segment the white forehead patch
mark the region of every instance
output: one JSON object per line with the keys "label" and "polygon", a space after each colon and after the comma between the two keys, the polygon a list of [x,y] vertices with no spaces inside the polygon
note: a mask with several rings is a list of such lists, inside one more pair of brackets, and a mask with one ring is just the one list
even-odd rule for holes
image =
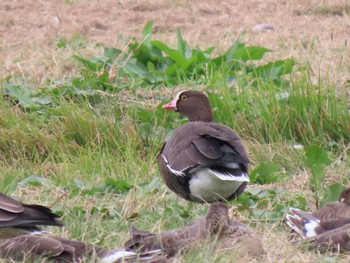
{"label": "white forehead patch", "polygon": [[179,92],[178,92],[174,98],[173,101],[177,102],[179,99],[181,94],[184,92],[189,91],[187,90],[183,90]]}

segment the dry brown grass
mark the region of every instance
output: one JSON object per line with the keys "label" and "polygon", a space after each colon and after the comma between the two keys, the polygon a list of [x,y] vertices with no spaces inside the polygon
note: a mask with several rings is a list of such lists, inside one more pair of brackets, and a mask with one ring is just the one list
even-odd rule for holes
{"label": "dry brown grass", "polygon": [[[345,87],[348,76],[349,54],[347,43],[349,35],[349,4],[344,0],[306,1],[299,0],[287,1],[270,0],[266,1],[255,1],[251,0],[236,2],[226,0],[219,3],[215,1],[171,1],[167,0],[145,1],[135,0],[119,1],[105,0],[96,2],[87,0],[73,1],[16,1],[4,0],[0,12],[0,62],[3,66],[0,72],[0,76],[11,74],[23,75],[25,79],[29,77],[37,81],[74,74],[75,70],[70,58],[73,52],[67,49],[60,50],[55,47],[55,42],[60,38],[70,39],[78,33],[85,36],[94,43],[99,43],[109,46],[122,46],[121,42],[117,40],[119,34],[125,37],[139,36],[142,28],[149,19],[155,21],[155,36],[176,45],[176,28],[180,28],[185,39],[192,45],[198,45],[202,47],[215,46],[225,48],[231,44],[242,31],[246,31],[245,40],[251,44],[263,45],[276,51],[268,56],[277,58],[294,57],[301,63],[310,63],[313,70],[315,82],[321,76],[337,83],[339,89]],[[271,23],[276,31],[256,34],[250,31],[257,23]],[[93,44],[86,49],[78,52],[100,53]]]}

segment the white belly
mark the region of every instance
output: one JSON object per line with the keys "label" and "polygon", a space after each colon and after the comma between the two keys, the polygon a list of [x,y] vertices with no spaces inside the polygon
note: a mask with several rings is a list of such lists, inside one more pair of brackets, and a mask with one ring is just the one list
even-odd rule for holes
{"label": "white belly", "polygon": [[208,202],[212,202],[218,200],[226,199],[236,192],[236,191],[243,182],[242,181],[222,180],[215,174],[210,170],[205,168],[197,171],[192,177],[189,183],[189,187],[192,195],[197,198],[204,201]]}

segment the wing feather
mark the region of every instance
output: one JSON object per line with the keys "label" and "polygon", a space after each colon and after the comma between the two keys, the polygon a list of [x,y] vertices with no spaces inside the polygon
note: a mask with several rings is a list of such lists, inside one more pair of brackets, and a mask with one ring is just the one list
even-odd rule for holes
{"label": "wing feather", "polygon": [[166,143],[161,152],[167,161],[167,163],[171,169],[182,172],[190,168],[207,167],[218,165],[229,165],[232,163],[238,163],[244,171],[248,170],[249,159],[239,136],[227,126],[214,123],[201,123],[191,122],[178,127],[172,136],[171,140]]}

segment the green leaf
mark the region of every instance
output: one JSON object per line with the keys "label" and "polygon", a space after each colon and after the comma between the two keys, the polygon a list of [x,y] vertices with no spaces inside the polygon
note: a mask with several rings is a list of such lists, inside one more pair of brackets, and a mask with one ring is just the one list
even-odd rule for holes
{"label": "green leaf", "polygon": [[50,179],[45,178],[34,175],[32,175],[19,182],[18,185],[23,186],[27,185],[38,186],[42,186],[44,184],[50,184],[52,183]]}
{"label": "green leaf", "polygon": [[273,62],[269,62],[268,64],[262,66],[256,67],[254,71],[253,72],[255,76],[270,81],[270,80],[274,80],[282,76],[283,75],[290,74],[296,62],[292,59],[287,59],[285,60],[278,60]]}
{"label": "green leaf", "polygon": [[140,64],[138,64],[136,60],[132,59],[130,59],[125,65],[125,69],[130,73],[143,78],[148,71],[147,68]]}
{"label": "green leaf", "polygon": [[257,195],[261,193],[263,191],[260,189],[252,186],[248,186],[245,191],[253,195]]}
{"label": "green leaf", "polygon": [[74,178],[73,181],[76,186],[80,189],[83,189],[88,187],[86,186],[85,182],[80,179],[76,178]]}
{"label": "green leaf", "polygon": [[156,190],[158,190],[162,187],[163,183],[163,180],[158,176],[156,176],[152,178],[151,182],[149,182],[149,183],[142,186],[143,189],[147,192],[152,192]]}
{"label": "green leaf", "polygon": [[241,38],[238,38],[224,54],[223,56],[219,56],[219,57],[215,59],[223,59],[225,61],[230,61],[234,59],[234,55],[239,48],[243,48],[246,46],[241,42]]}
{"label": "green leaf", "polygon": [[36,92],[29,86],[23,85],[19,85],[11,84],[5,81],[2,85],[2,92],[4,96],[8,96],[18,102],[19,105],[25,109],[36,109],[38,105],[39,106],[37,102],[33,100],[32,95]]}
{"label": "green leaf", "polygon": [[260,163],[255,169],[251,171],[250,176],[252,183],[257,182],[255,183],[263,184],[272,183],[276,182],[281,178],[278,165],[272,162],[268,162],[264,163]]}
{"label": "green leaf", "polygon": [[103,64],[98,62],[94,62],[81,57],[82,56],[74,55],[73,54],[72,58],[80,62],[88,69],[94,72],[100,71],[103,67]]}
{"label": "green leaf", "polygon": [[148,47],[152,46],[151,45],[152,30],[153,26],[153,22],[151,21],[149,21],[145,26],[143,29],[142,34],[142,42]]}
{"label": "green leaf", "polygon": [[108,58],[111,63],[114,63],[115,59],[123,52],[119,49],[113,48],[106,48],[108,47],[104,48],[104,56]]}
{"label": "green leaf", "polygon": [[36,104],[46,105],[50,104],[52,100],[52,97],[48,96],[40,96],[38,97],[34,97],[33,96],[32,101],[38,103]]}
{"label": "green leaf", "polygon": [[106,178],[105,180],[105,184],[107,187],[111,187],[116,189],[122,193],[125,193],[129,191],[132,187],[129,183],[122,179],[116,180],[115,180],[111,178]]}
{"label": "green leaf", "polygon": [[310,168],[312,174],[310,178],[310,188],[312,189],[315,200],[316,206],[318,207],[320,203],[319,194],[319,193],[322,188],[322,184],[324,180],[325,174],[325,169],[326,165],[330,164],[330,160],[328,156],[328,153],[322,148],[316,145],[312,145],[305,148],[305,161],[306,165]]}
{"label": "green leaf", "polygon": [[169,47],[164,43],[160,41],[153,40],[152,42],[153,46],[157,47],[159,49],[164,52],[174,61],[179,63],[183,61],[186,61],[186,59],[183,54],[179,51],[174,49],[172,49]]}
{"label": "green leaf", "polygon": [[190,58],[192,56],[192,52],[190,48],[188,46],[186,42],[186,41],[183,40],[181,32],[178,28],[177,30],[177,34],[178,46],[178,51],[186,58]]}
{"label": "green leaf", "polygon": [[269,52],[273,51],[272,50],[262,47],[256,46],[252,46],[246,47],[246,46],[242,44],[233,54],[233,59],[242,60],[242,61],[255,60],[259,60],[263,57],[265,53]]}
{"label": "green leaf", "polygon": [[311,145],[305,148],[305,152],[306,162],[309,167],[317,165],[326,165],[330,164],[331,161],[330,160],[327,152],[322,147],[315,145]]}
{"label": "green leaf", "polygon": [[344,185],[343,185],[339,183],[335,183],[329,186],[326,194],[322,200],[320,201],[320,205],[322,206],[326,204],[331,202],[336,201],[338,200],[341,193],[345,189]]}

